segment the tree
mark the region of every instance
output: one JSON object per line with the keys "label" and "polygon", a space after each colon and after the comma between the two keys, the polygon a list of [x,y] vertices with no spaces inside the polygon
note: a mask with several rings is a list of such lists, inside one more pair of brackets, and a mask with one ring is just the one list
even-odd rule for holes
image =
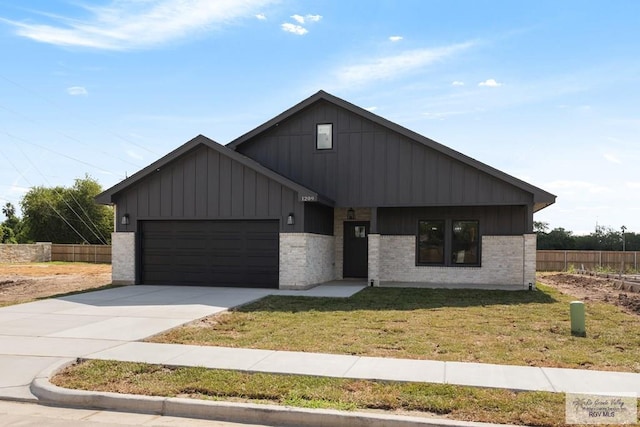
{"label": "tree", "polygon": [[6,218],[4,222],[0,223],[0,243],[18,243],[17,236],[19,235],[21,227],[21,223],[20,219],[16,216],[15,212],[15,208],[12,203],[7,202],[2,208],[2,212]]}
{"label": "tree", "polygon": [[[594,232],[584,236],[577,236],[576,241],[576,249],[583,250],[598,250],[613,251],[622,250],[622,237],[621,233],[609,227],[597,225]],[[627,236],[632,233],[626,233]]]}
{"label": "tree", "polygon": [[548,232],[549,228],[549,222],[533,221],[533,231],[538,234],[545,234]]}
{"label": "tree", "polygon": [[563,228],[554,228],[550,233],[538,233],[537,248],[543,250],[561,250],[574,249],[576,240],[571,231],[568,231]]}
{"label": "tree", "polygon": [[33,187],[22,199],[21,204],[23,215],[23,224],[20,239],[26,241],[49,241],[57,243],[80,243],[105,244],[109,242],[112,228],[113,214],[112,208],[96,204],[93,198],[103,190],[98,182],[86,175],[84,179],[76,179],[74,185],[69,188],[59,186],[50,188],[44,187]]}

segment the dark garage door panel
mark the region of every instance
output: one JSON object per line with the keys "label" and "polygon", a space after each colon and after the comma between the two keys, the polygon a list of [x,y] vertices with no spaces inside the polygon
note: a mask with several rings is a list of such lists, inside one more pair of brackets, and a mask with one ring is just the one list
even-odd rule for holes
{"label": "dark garage door panel", "polygon": [[279,246],[278,221],[228,221],[146,221],[141,224],[141,282],[147,284],[183,284],[217,286],[262,287],[278,288],[279,270]]}

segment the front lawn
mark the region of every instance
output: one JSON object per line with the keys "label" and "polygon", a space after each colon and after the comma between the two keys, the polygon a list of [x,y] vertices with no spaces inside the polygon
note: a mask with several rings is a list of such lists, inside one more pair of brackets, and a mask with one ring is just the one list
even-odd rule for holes
{"label": "front lawn", "polygon": [[587,303],[587,338],[572,337],[570,333],[569,302],[574,299],[540,283],[537,291],[506,291],[387,288],[367,288],[348,299],[271,296],[251,304],[167,332],[148,340],[154,342],[206,345],[403,358],[576,368],[640,372],[640,360],[637,356],[640,345],[640,318],[623,312],[609,303]]}
{"label": "front lawn", "polygon": [[562,426],[565,418],[565,403],[563,394],[544,392],[516,392],[508,390],[456,386],[441,384],[378,382],[374,381],[291,375],[280,375],[197,368],[171,367],[134,363],[93,360],[70,367],[52,379],[53,383],[62,387],[89,390],[161,396],[276,404],[312,408],[329,408],[343,410],[383,410],[389,413],[444,417],[461,420],[516,424],[535,426]]}

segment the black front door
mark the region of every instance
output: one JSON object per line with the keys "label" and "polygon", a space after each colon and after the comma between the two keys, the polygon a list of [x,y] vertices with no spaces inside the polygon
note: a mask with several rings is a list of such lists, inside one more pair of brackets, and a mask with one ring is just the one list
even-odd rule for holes
{"label": "black front door", "polygon": [[368,244],[369,222],[358,222],[350,221],[344,223],[344,238],[343,271],[343,277],[348,278],[366,278],[368,275]]}

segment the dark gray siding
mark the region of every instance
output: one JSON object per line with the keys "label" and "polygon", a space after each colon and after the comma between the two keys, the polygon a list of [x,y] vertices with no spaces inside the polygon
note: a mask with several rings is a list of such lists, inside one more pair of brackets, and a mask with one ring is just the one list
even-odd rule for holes
{"label": "dark gray siding", "polygon": [[526,206],[477,206],[473,207],[448,207],[426,208],[379,208],[377,214],[377,225],[379,233],[385,235],[416,235],[419,220],[439,219],[446,220],[478,220],[480,225],[480,231],[482,235],[520,235],[533,232],[528,226],[528,210]]}
{"label": "dark gray siding", "polygon": [[[337,206],[367,207],[372,206],[460,206],[483,205],[528,205],[534,203],[532,194],[439,152],[394,131],[326,101],[319,101],[268,130],[237,146],[237,150],[282,175],[334,200]],[[334,150],[316,151],[315,146],[315,133],[317,123],[334,123]]]}
{"label": "dark gray siding", "polygon": [[[172,219],[279,219],[281,231],[298,232],[303,231],[304,219],[303,203],[298,201],[298,196],[296,192],[233,160],[205,146],[199,146],[114,197],[117,208],[117,231],[136,231],[136,220]],[[294,226],[286,226],[286,216],[293,212],[297,220]],[[125,212],[130,215],[130,225],[124,226],[120,224],[120,219]]]}
{"label": "dark gray siding", "polygon": [[316,203],[305,203],[304,231],[310,233],[329,235],[333,235],[334,227],[334,217],[333,208]]}

